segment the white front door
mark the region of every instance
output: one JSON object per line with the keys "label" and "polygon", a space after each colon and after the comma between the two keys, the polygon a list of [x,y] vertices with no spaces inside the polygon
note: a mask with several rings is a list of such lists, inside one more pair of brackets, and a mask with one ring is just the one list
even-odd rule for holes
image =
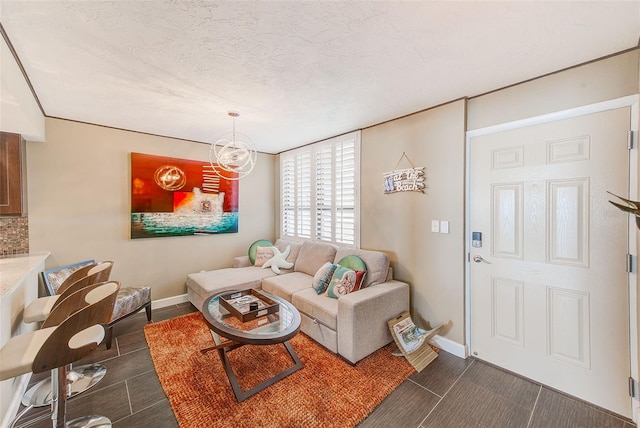
{"label": "white front door", "polygon": [[628,216],[609,204],[608,190],[626,197],[629,184],[629,152],[627,148],[627,134],[630,128],[630,107],[601,112],[474,137],[469,140],[470,159],[469,168],[469,231],[482,233],[481,247],[471,247],[469,269],[470,319],[470,351],[474,356],[627,417],[631,417],[631,400],[628,394],[628,379],[630,371],[628,275],[626,268],[626,255],[628,251]]}

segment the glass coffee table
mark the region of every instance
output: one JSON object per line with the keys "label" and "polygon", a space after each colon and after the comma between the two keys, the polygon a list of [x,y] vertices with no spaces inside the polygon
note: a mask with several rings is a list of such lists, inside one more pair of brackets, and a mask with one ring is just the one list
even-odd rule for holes
{"label": "glass coffee table", "polygon": [[[220,303],[222,296],[227,296],[231,293],[242,293],[247,291],[232,292],[228,291],[209,297],[203,304],[202,313],[210,328],[214,342],[213,346],[200,350],[204,353],[217,349],[226,373],[238,402],[242,401],[302,368],[303,364],[288,341],[299,332],[301,320],[300,314],[292,304],[277,296],[260,291],[264,295],[279,305],[277,311],[243,323]],[[242,390],[226,354],[231,351],[247,344],[256,345],[269,345],[283,343],[293,361],[294,365],[246,391]]]}

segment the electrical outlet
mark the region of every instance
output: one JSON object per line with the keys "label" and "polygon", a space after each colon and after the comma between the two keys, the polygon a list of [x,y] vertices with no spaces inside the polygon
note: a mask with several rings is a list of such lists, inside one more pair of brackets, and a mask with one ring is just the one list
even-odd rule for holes
{"label": "electrical outlet", "polygon": [[432,220],[431,229],[432,232],[437,233],[440,231],[440,222],[437,220]]}
{"label": "electrical outlet", "polygon": [[440,233],[449,233],[449,222],[447,221],[440,221],[440,226],[439,224],[440,229]]}

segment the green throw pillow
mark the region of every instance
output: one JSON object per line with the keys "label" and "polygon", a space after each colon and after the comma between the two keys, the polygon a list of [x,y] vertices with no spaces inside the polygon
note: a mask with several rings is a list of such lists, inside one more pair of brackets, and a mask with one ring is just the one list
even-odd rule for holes
{"label": "green throw pillow", "polygon": [[264,239],[260,239],[251,244],[248,251],[248,255],[252,265],[255,264],[256,253],[257,251],[257,247],[271,247],[274,245],[269,241]]}
{"label": "green throw pillow", "polygon": [[354,255],[350,255],[342,258],[337,264],[348,268],[354,270],[362,270],[366,271],[367,269],[366,263],[359,257]]}

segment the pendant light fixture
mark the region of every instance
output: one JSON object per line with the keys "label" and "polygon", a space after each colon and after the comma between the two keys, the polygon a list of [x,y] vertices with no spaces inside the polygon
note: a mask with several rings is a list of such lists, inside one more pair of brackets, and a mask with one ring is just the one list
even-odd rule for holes
{"label": "pendant light fixture", "polygon": [[219,177],[229,180],[239,180],[250,174],[255,166],[257,158],[257,153],[254,145],[250,138],[244,134],[236,131],[235,126],[235,118],[239,117],[239,113],[234,111],[229,111],[228,114],[233,120],[233,131],[222,135],[210,146],[209,157],[212,169]]}

